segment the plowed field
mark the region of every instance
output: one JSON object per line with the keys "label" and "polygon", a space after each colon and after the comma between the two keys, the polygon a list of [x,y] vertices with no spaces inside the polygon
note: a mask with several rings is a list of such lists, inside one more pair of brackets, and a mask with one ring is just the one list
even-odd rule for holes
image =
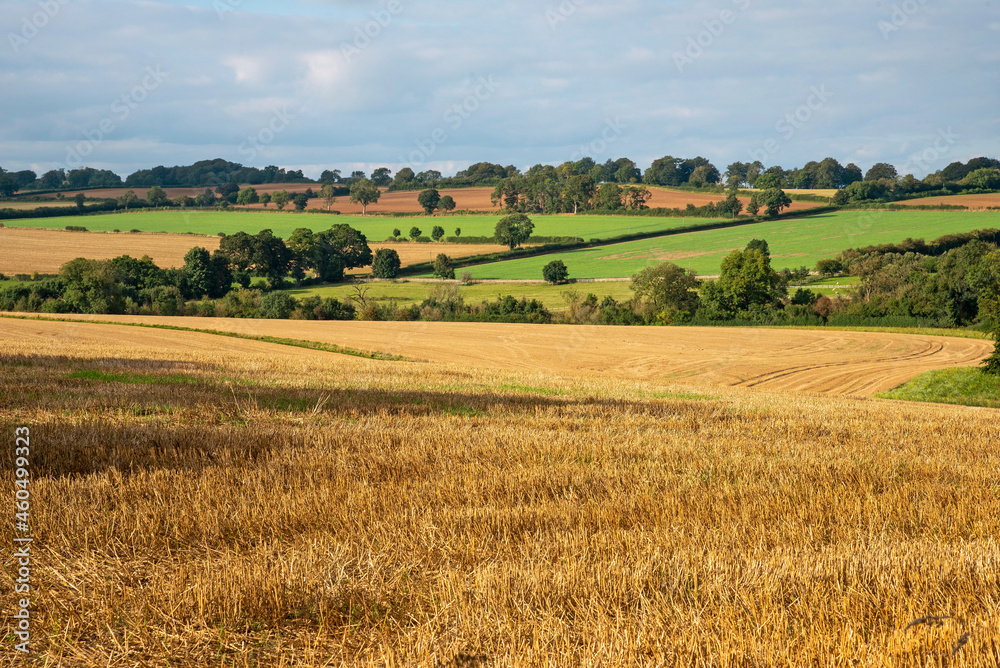
{"label": "plowed field", "polygon": [[960,195],[915,199],[896,202],[897,205],[913,206],[926,205],[933,206],[946,205],[965,206],[972,210],[981,210],[993,207],[1000,207],[1000,193],[994,193],[990,194],[966,195]]}
{"label": "plowed field", "polygon": [[[659,328],[455,323],[333,322],[275,321],[161,317],[103,316],[72,316],[76,319],[167,324],[248,335],[265,335],[321,342],[471,368],[516,370],[566,376],[586,376],[716,386],[734,386],[835,395],[870,396],[896,387],[928,370],[976,364],[992,351],[991,341],[902,334],[714,328]],[[134,335],[130,330],[115,328],[111,339],[126,339]]]}
{"label": "plowed field", "polygon": [[[725,199],[722,195],[711,193],[685,192],[651,188],[652,197],[648,203],[649,207],[684,208],[690,203],[698,207]],[[494,211],[498,208],[491,203],[492,188],[468,188],[464,189],[440,189],[441,196],[450,195],[455,201],[458,210],[481,211]],[[368,207],[370,213],[418,213],[423,211],[417,200],[420,191],[383,192],[379,202]],[[258,193],[272,193],[278,190],[285,190],[292,194],[299,193],[311,188],[317,194],[322,186],[318,184],[266,184],[254,186]],[[362,214],[362,205],[350,203],[348,196],[340,196],[331,208],[345,214]],[[89,198],[120,197],[128,188],[81,191]],[[203,192],[205,188],[164,188],[168,197],[172,198],[182,195],[193,197]],[[789,210],[794,211],[813,208],[821,204],[812,202],[793,202]],[[310,200],[308,209],[326,209],[325,203],[318,198]],[[134,188],[138,197],[145,198],[149,188]],[[69,198],[73,197],[78,191],[64,193]],[[749,198],[741,198],[745,207],[749,202]],[[249,208],[265,208],[260,203]],[[269,204],[268,209],[275,210],[274,205]]]}

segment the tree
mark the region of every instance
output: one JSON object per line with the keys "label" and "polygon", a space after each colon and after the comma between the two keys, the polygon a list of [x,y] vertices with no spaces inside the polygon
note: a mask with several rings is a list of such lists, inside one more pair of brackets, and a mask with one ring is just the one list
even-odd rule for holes
{"label": "tree", "polygon": [[962,184],[970,187],[991,190],[1000,188],[1000,170],[992,168],[983,168],[972,171],[962,180]]}
{"label": "tree", "polygon": [[995,342],[994,350],[990,356],[984,360],[982,368],[983,372],[991,375],[1000,376],[1000,319],[994,325],[992,332]]}
{"label": "tree", "polygon": [[392,231],[392,236],[394,240],[398,240],[401,235],[402,234],[400,229],[395,227]]}
{"label": "tree", "polygon": [[415,226],[413,226],[409,231],[409,236],[412,240],[416,241],[422,234],[422,230]]}
{"label": "tree", "polygon": [[738,311],[745,310],[753,305],[772,305],[782,294],[782,282],[780,276],[771,268],[769,255],[765,255],[759,246],[742,251],[734,251],[724,259],[721,265],[721,273],[718,283],[724,294],[731,299],[732,306]]}
{"label": "tree", "polygon": [[266,209],[268,205],[271,201],[272,197],[270,193],[264,193],[259,196],[259,200],[262,205]]}
{"label": "tree", "polygon": [[864,181],[874,181],[887,180],[893,182],[897,180],[899,176],[895,167],[886,163],[877,163],[865,174]]}
{"label": "tree", "polygon": [[168,202],[169,200],[163,189],[159,186],[152,186],[147,192],[147,196],[146,198],[150,205],[156,207],[162,206]]}
{"label": "tree", "polygon": [[226,198],[230,195],[239,192],[239,187],[237,183],[230,181],[219,185],[216,189],[216,193],[222,198]]}
{"label": "tree", "polygon": [[82,193],[78,193],[74,196],[74,200],[78,208],[83,209],[86,200],[86,196]]}
{"label": "tree", "polygon": [[398,274],[401,264],[398,253],[393,249],[384,248],[377,251],[372,262],[372,275],[375,278],[388,279],[394,279]]}
{"label": "tree", "polygon": [[433,273],[434,275],[444,279],[455,279],[455,272],[450,258],[445,254],[442,253],[437,255],[433,265]]}
{"label": "tree", "polygon": [[118,198],[117,202],[119,206],[123,206],[127,212],[129,206],[137,203],[139,199],[134,191],[130,189],[128,191]]}
{"label": "tree", "polygon": [[203,193],[200,194],[195,197],[194,201],[197,206],[202,207],[212,206],[215,202],[215,197],[210,188],[206,188]]}
{"label": "tree", "polygon": [[751,204],[757,203],[758,207],[762,206],[765,207],[765,214],[770,217],[778,215],[782,209],[791,205],[791,200],[784,191],[779,188],[770,188],[766,190],[755,192],[751,198]]}
{"label": "tree", "polygon": [[446,195],[441,197],[438,205],[441,210],[447,212],[453,211],[456,207],[456,202],[450,195]]}
{"label": "tree", "polygon": [[439,192],[433,188],[422,191],[418,196],[418,202],[424,209],[427,214],[432,214],[439,204],[441,198]]}
{"label": "tree", "polygon": [[443,238],[445,234],[445,230],[440,226],[434,226],[432,229],[431,236],[434,241],[439,241]]}
{"label": "tree", "polygon": [[684,269],[676,264],[667,262],[644,269],[632,277],[631,288],[635,295],[636,302],[647,318],[667,324],[671,324],[689,319],[698,308],[699,302],[698,292],[699,282],[694,271]]}
{"label": "tree", "polygon": [[716,206],[720,213],[725,213],[730,215],[734,218],[738,216],[743,209],[743,204],[735,192],[730,192],[726,199],[722,202],[718,203]]}
{"label": "tree", "polygon": [[0,168],[0,197],[7,198],[13,196],[19,189],[19,185],[15,176]]}
{"label": "tree", "polygon": [[834,276],[844,271],[844,267],[841,261],[834,259],[822,259],[817,262],[816,269],[823,276]]}
{"label": "tree", "polygon": [[373,171],[371,179],[376,186],[381,187],[387,187],[393,180],[390,174],[390,170],[385,167],[380,167]]}
{"label": "tree", "polygon": [[636,186],[628,186],[624,191],[624,203],[627,209],[634,210],[640,210],[648,208],[646,203],[652,196],[650,189]]}
{"label": "tree", "polygon": [[350,201],[355,204],[360,203],[363,208],[363,215],[366,215],[368,205],[378,202],[381,193],[377,186],[371,181],[363,178],[362,172],[362,178],[351,184],[350,191]]}
{"label": "tree", "polygon": [[768,241],[761,239],[752,239],[745,248],[745,250],[758,250],[770,261],[770,253]]}
{"label": "tree", "polygon": [[308,203],[308,195],[301,193],[294,196],[292,201],[297,211],[304,211]]}
{"label": "tree", "polygon": [[206,248],[197,247],[190,250],[184,257],[184,265],[181,271],[186,289],[187,297],[198,298],[205,296],[212,298],[221,298],[230,290],[233,280],[232,273],[229,267],[229,258],[224,252],[218,251],[210,255]]}
{"label": "tree", "polygon": [[589,175],[574,175],[569,177],[563,187],[562,194],[565,202],[573,207],[573,213],[576,214],[581,206],[587,207],[594,196],[596,188],[596,185]]}
{"label": "tree", "polygon": [[542,271],[543,279],[553,285],[566,282],[568,275],[568,269],[562,260],[553,260],[545,265]]}
{"label": "tree", "polygon": [[261,305],[257,313],[257,317],[268,319],[288,319],[295,310],[296,302],[295,298],[286,292],[280,291],[274,291],[265,295],[261,301]]}
{"label": "tree", "polygon": [[332,209],[332,204],[336,201],[335,188],[330,184],[326,184],[320,191],[320,197],[326,204],[328,208],[328,212]]}
{"label": "tree", "polygon": [[597,189],[596,200],[596,204],[597,208],[609,210],[616,210],[622,208],[622,202],[623,192],[621,187],[614,183],[604,183]]}
{"label": "tree", "polygon": [[781,180],[775,173],[764,173],[759,176],[754,183],[754,188],[761,190],[765,190],[773,188],[777,188],[781,186]]}
{"label": "tree", "polygon": [[259,202],[260,198],[255,188],[250,185],[239,192],[237,199],[237,204],[244,206],[248,206]]}
{"label": "tree", "polygon": [[508,245],[511,250],[523,244],[530,236],[535,226],[526,214],[514,214],[503,218],[496,224],[495,228],[494,237],[497,243]]}
{"label": "tree", "polygon": [[287,205],[291,198],[291,195],[285,190],[280,190],[273,193],[270,200],[273,201],[278,209],[281,210]]}
{"label": "tree", "polygon": [[393,180],[393,186],[398,187],[405,186],[411,183],[415,180],[415,175],[412,169],[408,167],[404,167],[397,172]]}
{"label": "tree", "polygon": [[460,237],[462,232],[461,228],[456,228],[455,230],[455,234],[456,238]]}

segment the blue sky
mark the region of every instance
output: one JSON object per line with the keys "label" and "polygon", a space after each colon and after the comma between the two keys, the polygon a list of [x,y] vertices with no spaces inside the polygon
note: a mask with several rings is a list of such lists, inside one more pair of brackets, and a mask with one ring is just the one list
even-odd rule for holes
{"label": "blue sky", "polygon": [[783,3],[763,0],[490,2],[447,0],[220,0],[123,2],[112,0],[0,0],[0,165],[10,170],[92,166],[126,175],[137,169],[219,157],[254,166],[274,164],[316,176],[324,169],[437,169],[448,175],[476,160],[527,166],[591,157],[601,162],[627,155],[644,168],[658,156],[706,157],[722,169],[730,162],[756,159],[788,168],[829,156],[867,168],[876,162],[889,162],[920,177],[955,160],[1000,153],[1000,1],[881,0]]}

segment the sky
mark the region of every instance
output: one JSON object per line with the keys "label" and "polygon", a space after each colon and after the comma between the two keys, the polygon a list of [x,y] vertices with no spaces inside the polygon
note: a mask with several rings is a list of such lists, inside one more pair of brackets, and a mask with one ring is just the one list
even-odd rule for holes
{"label": "sky", "polygon": [[138,169],[221,158],[251,166],[278,165],[316,178],[323,169],[436,169],[447,175],[481,160],[525,168],[591,157],[600,162],[627,156],[643,168],[661,156],[707,157],[722,170],[732,161],[753,161],[790,168],[830,156],[866,168],[884,161],[920,178],[957,160],[1000,155],[1000,0],[862,0],[781,2],[761,0],[510,0],[503,2],[472,0],[138,0],[0,0],[0,165],[8,170],[95,167],[126,175]]}

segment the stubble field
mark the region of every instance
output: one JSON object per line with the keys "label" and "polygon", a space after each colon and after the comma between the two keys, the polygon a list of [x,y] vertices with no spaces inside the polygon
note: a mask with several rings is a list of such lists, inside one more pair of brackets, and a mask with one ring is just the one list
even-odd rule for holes
{"label": "stubble field", "polygon": [[[0,332],[0,430],[32,427],[33,645],[35,663],[70,666],[384,666],[772,666],[1000,666],[1000,548],[1000,506],[994,474],[1000,461],[994,411],[700,385],[599,374],[563,374],[535,368],[483,368],[462,359],[453,364],[376,361],[202,334],[77,323],[6,320]],[[12,447],[1,452],[3,487],[13,489]],[[11,587],[3,588],[2,605],[13,609]],[[813,344],[808,343],[785,362],[800,361]],[[3,543],[12,544],[11,524],[4,522]]]}

